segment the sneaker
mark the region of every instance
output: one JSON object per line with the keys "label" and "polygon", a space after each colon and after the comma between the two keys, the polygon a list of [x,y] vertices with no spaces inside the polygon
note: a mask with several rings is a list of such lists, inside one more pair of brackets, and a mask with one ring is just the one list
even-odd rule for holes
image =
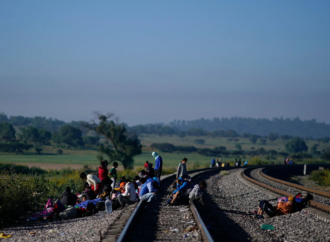
{"label": "sneaker", "polygon": [[264,216],[262,215],[256,215],[255,218],[258,219],[264,219]]}

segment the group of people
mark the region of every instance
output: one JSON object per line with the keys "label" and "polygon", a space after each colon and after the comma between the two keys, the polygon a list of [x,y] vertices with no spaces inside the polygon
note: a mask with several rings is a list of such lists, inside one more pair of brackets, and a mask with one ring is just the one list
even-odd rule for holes
{"label": "group of people", "polygon": [[[152,155],[155,159],[155,168],[147,160],[144,165],[144,169],[139,172],[133,179],[129,179],[122,177],[118,181],[117,173],[118,163],[114,161],[109,172],[108,167],[108,161],[102,160],[96,174],[88,174],[81,172],[80,177],[84,182],[84,189],[81,193],[73,194],[70,187],[66,188],[60,200],[53,203],[50,199],[47,203],[45,210],[35,215],[36,219],[43,216],[55,216],[55,219],[67,219],[95,214],[99,211],[105,210],[105,206],[106,200],[111,200],[112,210],[119,209],[136,202],[144,200],[149,203],[155,200],[160,187],[160,178],[162,171],[163,162],[162,157],[155,152],[152,152]],[[186,169],[187,158],[183,158],[181,162],[178,166],[174,190],[169,199],[168,205],[173,205],[184,204],[197,200],[204,204],[202,198],[203,191],[207,186],[204,180],[195,185],[191,181]]]}
{"label": "group of people", "polygon": [[[215,157],[213,157],[211,161],[210,168],[219,167],[228,167],[230,166],[229,162],[222,162],[222,159],[220,158],[215,159]],[[241,159],[240,157],[238,161],[236,157],[235,162],[235,167],[241,167],[242,165]],[[248,161],[246,160],[243,165],[244,167],[248,166]]]}
{"label": "group of people", "polygon": [[284,158],[284,165],[291,165],[295,164],[294,161],[290,160],[289,157],[285,157],[287,158]]}

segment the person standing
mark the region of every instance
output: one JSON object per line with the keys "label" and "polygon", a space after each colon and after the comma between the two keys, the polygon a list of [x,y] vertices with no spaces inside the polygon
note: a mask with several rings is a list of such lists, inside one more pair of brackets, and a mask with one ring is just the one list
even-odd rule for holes
{"label": "person standing", "polygon": [[214,168],[215,166],[215,161],[216,163],[214,156],[213,159],[212,158],[210,168]]}
{"label": "person standing", "polygon": [[154,169],[155,173],[155,177],[159,178],[159,180],[162,172],[163,161],[161,156],[156,153],[158,152],[152,152],[152,155],[155,159],[155,167]]}
{"label": "person standing", "polygon": [[109,185],[113,184],[112,183],[112,180],[110,179],[108,175],[107,162],[106,160],[102,160],[99,167],[98,172],[98,176],[99,178],[102,182],[102,186],[101,190],[103,190],[104,186],[108,184]]}
{"label": "person standing", "polygon": [[110,171],[109,174],[113,183],[112,184],[112,189],[116,188],[117,175],[116,168],[118,167],[118,163],[116,161],[115,163],[114,161],[113,166]]}
{"label": "person standing", "polygon": [[183,158],[181,162],[182,163],[179,163],[177,171],[176,179],[178,179],[180,176],[181,178],[186,175],[187,175],[186,166],[187,158]]}
{"label": "person standing", "polygon": [[143,168],[145,169],[148,168],[149,164],[149,163],[150,162],[146,161]]}

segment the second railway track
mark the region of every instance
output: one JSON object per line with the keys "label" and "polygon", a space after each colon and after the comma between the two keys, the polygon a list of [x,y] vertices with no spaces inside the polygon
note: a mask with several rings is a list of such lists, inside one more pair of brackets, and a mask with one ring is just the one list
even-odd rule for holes
{"label": "second railway track", "polygon": [[[307,188],[306,190],[304,187],[295,185],[285,181],[282,181],[279,179],[272,178],[262,172],[263,168],[248,168],[242,172],[242,176],[249,181],[265,188],[272,191],[285,196],[293,196],[302,191],[307,190],[312,194],[313,194],[314,198],[310,203],[311,206],[328,213],[330,213],[330,198],[320,195],[321,194],[318,190]],[[267,168],[270,169],[272,168]]]}

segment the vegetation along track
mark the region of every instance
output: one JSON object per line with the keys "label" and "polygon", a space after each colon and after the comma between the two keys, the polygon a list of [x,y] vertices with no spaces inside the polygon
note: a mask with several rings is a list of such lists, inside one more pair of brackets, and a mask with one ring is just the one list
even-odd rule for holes
{"label": "vegetation along track", "polygon": [[[286,196],[293,196],[300,192],[304,191],[304,190],[309,192],[314,195],[314,199],[310,203],[311,206],[320,210],[330,213],[330,200],[329,195],[325,196],[324,192],[321,192],[317,190],[305,187],[292,183],[275,178],[265,174],[264,170],[279,169],[286,169],[286,166],[276,167],[277,166],[271,167],[268,166],[267,168],[256,167],[250,168],[245,169],[241,174],[243,178],[253,183],[263,187],[276,193]],[[296,169],[302,169],[302,166],[296,166]]]}
{"label": "vegetation along track", "polygon": [[[157,200],[149,204],[141,201],[134,210],[126,223],[119,236],[114,237],[110,240],[110,236],[108,241],[112,241],[116,238],[119,241],[213,241],[194,204],[189,205],[171,206],[165,206],[167,200],[172,191],[171,186],[175,179],[175,175],[172,175],[162,180],[161,189],[157,196]],[[202,169],[188,172],[193,179],[197,178],[201,174],[211,172],[220,171],[217,169]],[[104,241],[107,241],[106,237]]]}

